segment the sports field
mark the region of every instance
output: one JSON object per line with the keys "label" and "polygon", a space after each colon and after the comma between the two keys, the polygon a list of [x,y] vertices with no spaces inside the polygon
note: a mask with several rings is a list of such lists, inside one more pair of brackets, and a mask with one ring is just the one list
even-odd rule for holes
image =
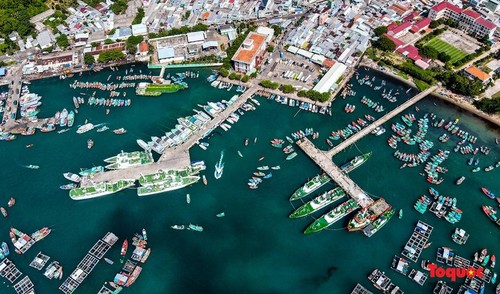
{"label": "sports field", "polygon": [[443,41],[437,37],[434,37],[423,46],[429,46],[437,50],[439,53],[444,52],[450,56],[451,57],[450,62],[453,63],[468,55],[466,52],[460,50],[455,47],[444,41]]}

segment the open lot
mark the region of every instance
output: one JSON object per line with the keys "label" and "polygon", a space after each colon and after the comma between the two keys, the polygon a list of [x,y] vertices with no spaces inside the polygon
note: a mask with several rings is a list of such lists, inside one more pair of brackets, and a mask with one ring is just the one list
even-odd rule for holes
{"label": "open lot", "polygon": [[441,34],[438,38],[449,44],[468,54],[474,53],[479,47],[480,49],[480,44],[477,40],[461,31],[457,29],[449,29]]}
{"label": "open lot", "polygon": [[434,37],[428,42],[423,46],[428,46],[438,51],[439,53],[444,52],[450,56],[451,57],[450,62],[453,63],[468,55],[467,53],[459,49],[444,41],[437,37]]}

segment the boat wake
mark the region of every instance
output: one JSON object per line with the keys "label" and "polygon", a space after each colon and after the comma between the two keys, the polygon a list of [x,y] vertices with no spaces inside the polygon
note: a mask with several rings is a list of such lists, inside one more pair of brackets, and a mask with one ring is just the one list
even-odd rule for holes
{"label": "boat wake", "polygon": [[221,155],[219,160],[217,164],[215,166],[215,170],[214,175],[215,179],[219,179],[222,177],[224,166],[223,158],[224,156],[224,151],[221,151]]}

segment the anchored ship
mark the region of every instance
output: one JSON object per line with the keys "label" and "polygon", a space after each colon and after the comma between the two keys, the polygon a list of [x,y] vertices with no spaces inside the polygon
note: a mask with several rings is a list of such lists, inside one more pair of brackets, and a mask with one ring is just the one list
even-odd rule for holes
{"label": "anchored ship", "polygon": [[309,234],[321,231],[355,210],[359,208],[359,206],[354,199],[350,199],[336,207],[332,210],[324,215],[320,218],[316,220],[311,224],[308,227],[304,232],[304,234]]}
{"label": "anchored ship", "polygon": [[369,225],[369,224],[379,216],[392,208],[383,198],[379,198],[368,206],[362,209],[349,221],[348,228],[349,231],[353,231],[362,229]]}
{"label": "anchored ship", "polygon": [[333,189],[322,194],[310,201],[301,206],[294,211],[289,217],[292,218],[297,218],[306,216],[311,214],[342,198],[345,196],[345,192],[339,187]]}
{"label": "anchored ship", "polygon": [[377,232],[391,219],[395,212],[393,209],[391,209],[383,214],[377,219],[373,222],[363,229],[363,233],[367,236],[370,237]]}
{"label": "anchored ship", "polygon": [[69,195],[74,200],[81,200],[99,197],[115,193],[130,187],[134,186],[135,180],[131,179],[123,179],[115,182],[103,182],[97,183],[91,186],[81,187],[70,190]]}

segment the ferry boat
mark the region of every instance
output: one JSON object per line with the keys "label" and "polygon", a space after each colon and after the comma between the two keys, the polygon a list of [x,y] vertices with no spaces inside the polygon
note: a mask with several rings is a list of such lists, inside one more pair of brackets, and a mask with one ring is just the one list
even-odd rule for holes
{"label": "ferry boat", "polygon": [[214,175],[215,179],[220,179],[222,176],[224,167],[224,163],[222,162],[224,154],[222,150],[221,153],[221,155],[219,160],[217,164],[215,166],[215,170]]}
{"label": "ferry boat", "polygon": [[491,206],[483,205],[482,208],[484,213],[494,222],[499,226],[500,226],[500,219],[498,215],[496,210],[492,207]]}
{"label": "ferry boat", "polygon": [[368,206],[360,210],[349,222],[347,227],[349,231],[354,231],[363,229],[367,226],[379,216],[387,211],[391,209],[391,207],[383,198],[379,198]]}
{"label": "ferry boat", "polygon": [[462,184],[465,179],[465,176],[461,176],[458,180],[457,178],[456,185],[458,185]]}
{"label": "ferry boat", "polygon": [[136,180],[130,179],[123,179],[113,182],[104,182],[96,183],[91,186],[75,188],[70,190],[69,195],[71,199],[76,200],[81,200],[94,198],[103,196],[115,193],[121,191],[130,187],[134,186]]}
{"label": "ferry boat", "polygon": [[368,237],[370,237],[377,232],[391,219],[395,212],[392,208],[391,210],[387,211],[374,221],[363,229],[363,233]]}
{"label": "ferry boat", "polygon": [[150,151],[146,151],[122,152],[112,157],[105,159],[104,161],[111,164],[105,166],[105,168],[110,169],[124,169],[129,167],[138,166],[149,164],[155,162]]}
{"label": "ferry boat", "polygon": [[301,187],[298,189],[291,195],[290,200],[291,201],[297,200],[302,198],[317,190],[319,188],[331,181],[330,177],[329,176],[325,174],[321,174],[316,176]]}
{"label": "ferry boat", "polygon": [[171,228],[177,230],[184,230],[185,228],[185,226],[183,225],[172,225]]}
{"label": "ferry boat", "polygon": [[316,220],[308,226],[304,232],[305,235],[321,231],[334,223],[343,217],[349,214],[355,210],[359,208],[359,206],[354,199],[350,199],[336,207],[332,210]]}
{"label": "ferry boat", "polygon": [[494,193],[487,189],[483,187],[481,189],[484,194],[488,197],[492,199],[496,199],[494,198],[496,197]]}
{"label": "ferry boat", "polygon": [[141,175],[138,182],[142,185],[137,189],[138,196],[144,196],[156,194],[170,191],[182,188],[195,183],[199,181],[200,177],[196,175],[203,168],[204,170],[204,166],[194,166],[181,170],[175,170],[159,171],[153,174]]}
{"label": "ferry boat", "polygon": [[360,166],[368,160],[372,154],[372,152],[369,152],[356,157],[350,161],[344,164],[340,167],[343,172],[348,173]]}
{"label": "ferry boat", "polygon": [[296,209],[293,213],[289,215],[289,218],[297,218],[306,216],[311,214],[321,209],[342,198],[345,196],[345,192],[339,187],[337,187],[320,195]]}
{"label": "ferry boat", "polygon": [[73,173],[67,172],[68,173],[64,173],[63,176],[68,180],[75,182],[77,182],[77,183],[81,181],[81,177],[78,175]]}

